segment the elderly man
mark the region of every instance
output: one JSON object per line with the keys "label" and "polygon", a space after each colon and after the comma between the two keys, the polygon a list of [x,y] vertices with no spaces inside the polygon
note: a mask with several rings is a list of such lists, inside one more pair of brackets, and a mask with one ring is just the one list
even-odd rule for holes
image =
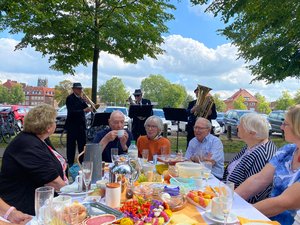
{"label": "elderly man", "polygon": [[124,115],[121,111],[117,110],[111,113],[109,120],[109,126],[110,128],[105,129],[97,133],[97,134],[93,141],[95,143],[100,143],[102,150],[102,160],[106,162],[112,162],[111,157],[111,148],[118,148],[119,150],[118,154],[122,154],[127,152],[129,146],[132,139],[133,139],[132,136],[131,132],[126,129],[123,135],[122,136],[118,135],[118,130],[124,130],[124,125],[125,117]]}
{"label": "elderly man", "polygon": [[196,121],[194,127],[194,131],[195,137],[189,142],[185,157],[195,162],[199,162],[199,160],[204,161],[208,161],[212,163],[212,174],[218,178],[221,179],[223,175],[224,169],[224,158],[223,145],[220,139],[211,134],[210,134],[212,126],[209,120],[199,117]]}

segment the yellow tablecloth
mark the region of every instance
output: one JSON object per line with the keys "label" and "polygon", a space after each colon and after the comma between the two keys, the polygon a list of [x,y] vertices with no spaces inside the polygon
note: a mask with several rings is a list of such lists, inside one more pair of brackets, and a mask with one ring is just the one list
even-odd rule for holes
{"label": "yellow tablecloth", "polygon": [[170,224],[175,225],[175,224],[194,225],[205,225],[207,224],[204,220],[199,212],[196,208],[197,207],[189,203],[187,203],[187,205],[181,210],[173,213],[170,223]]}

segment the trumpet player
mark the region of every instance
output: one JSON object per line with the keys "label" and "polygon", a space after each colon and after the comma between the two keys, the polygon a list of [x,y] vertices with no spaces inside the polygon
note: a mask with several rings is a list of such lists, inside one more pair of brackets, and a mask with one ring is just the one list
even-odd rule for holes
{"label": "trumpet player", "polygon": [[[195,112],[199,107],[201,107],[200,105],[196,105],[197,100],[199,92],[198,85],[197,87],[194,91],[194,92],[196,96],[196,100],[189,102],[188,107],[186,111],[187,111],[188,122],[186,127],[187,135],[187,147],[191,139],[195,137],[194,132],[194,126],[197,119],[197,115],[196,117]],[[207,119],[211,122],[212,119],[216,119],[217,117],[217,115],[215,103],[213,103],[211,109],[209,113],[208,111],[208,115],[206,119]],[[213,128],[211,131],[213,132]]]}
{"label": "trumpet player", "polygon": [[66,104],[68,112],[67,113],[67,117],[65,125],[65,129],[67,130],[67,157],[68,163],[70,167],[73,165],[75,156],[76,148],[76,142],[77,144],[79,154],[82,152],[86,143],[86,120],[85,113],[93,111],[92,107],[89,107],[86,102],[82,97],[82,92],[83,87],[82,87],[81,83],[73,83],[72,89],[73,93],[68,96],[66,100]]}

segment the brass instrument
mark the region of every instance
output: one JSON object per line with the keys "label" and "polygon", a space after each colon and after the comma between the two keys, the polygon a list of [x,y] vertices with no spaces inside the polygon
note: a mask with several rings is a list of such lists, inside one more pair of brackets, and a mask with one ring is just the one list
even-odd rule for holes
{"label": "brass instrument", "polygon": [[131,94],[127,100],[128,101],[130,105],[134,105],[135,103],[136,102],[132,99]]}
{"label": "brass instrument", "polygon": [[212,96],[207,96],[207,95],[211,89],[211,88],[205,86],[199,85],[198,86],[198,93],[197,100],[195,104],[197,107],[195,112],[194,113],[195,116],[200,117],[207,118],[209,115],[214,102]]}
{"label": "brass instrument", "polygon": [[85,101],[89,102],[87,103],[90,104],[93,109],[93,110],[95,113],[100,106],[100,104],[96,104],[89,98],[87,94],[86,95],[84,91],[82,91],[83,98],[87,100]]}

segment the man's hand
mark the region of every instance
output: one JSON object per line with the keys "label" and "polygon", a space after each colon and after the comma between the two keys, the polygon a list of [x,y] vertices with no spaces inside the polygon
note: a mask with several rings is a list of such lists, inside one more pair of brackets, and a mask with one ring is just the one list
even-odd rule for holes
{"label": "man's hand", "polygon": [[194,105],[191,109],[191,113],[194,113],[195,111],[199,111],[200,107],[199,105]]}
{"label": "man's hand", "polygon": [[84,112],[92,112],[94,110],[90,107],[88,107],[84,109]]}
{"label": "man's hand", "polygon": [[126,131],[125,129],[124,134],[121,138],[118,139],[120,139],[120,143],[122,147],[123,150],[126,151],[128,147],[127,146],[126,144],[129,136],[127,132]]}

